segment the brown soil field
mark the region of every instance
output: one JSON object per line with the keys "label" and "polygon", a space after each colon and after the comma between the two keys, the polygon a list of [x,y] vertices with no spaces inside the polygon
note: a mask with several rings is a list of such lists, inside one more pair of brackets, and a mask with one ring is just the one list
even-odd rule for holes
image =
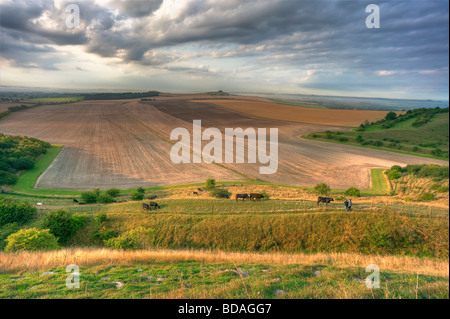
{"label": "brown soil field", "polygon": [[354,127],[358,126],[366,120],[373,122],[381,119],[387,115],[388,111],[349,110],[331,109],[321,109],[300,107],[253,101],[237,101],[218,99],[212,99],[208,100],[200,100],[199,102],[214,104],[228,109],[244,113],[250,115],[264,118],[301,123],[349,127]]}
{"label": "brown soil field", "polygon": [[[333,189],[345,189],[351,186],[366,189],[370,187],[370,169],[376,167],[386,168],[397,165],[432,163],[448,166],[448,162],[397,153],[324,142],[305,140],[301,136],[314,131],[335,130],[348,130],[344,127],[348,120],[335,121],[335,126],[291,122],[256,117],[201,101],[182,100],[178,95],[177,99],[141,102],[137,100],[103,101],[89,101],[60,105],[49,105],[15,113],[0,122],[0,132],[7,134],[24,135],[41,139],[52,143],[66,146],[36,183],[36,188],[53,189],[84,189],[117,187],[123,189],[141,186],[148,187],[203,182],[209,177],[221,181],[240,181],[252,179],[275,183],[310,187],[322,182],[328,183]],[[192,132],[192,120],[202,120],[202,128],[217,127],[223,134],[225,128],[279,128],[279,160],[278,171],[272,175],[259,175],[260,164],[225,164],[221,166],[212,164],[173,164],[170,159],[170,150],[174,142],[169,141],[171,130],[182,126]],[[371,111],[344,111],[350,113],[366,113]],[[241,101],[225,101],[241,105]],[[324,111],[316,109],[306,109],[314,111]],[[293,107],[298,111],[304,108]],[[260,105],[271,103],[256,103]]]}
{"label": "brown soil field", "polygon": [[17,112],[0,122],[0,131],[7,134],[24,135],[41,139],[54,144],[61,144],[66,146],[45,172],[41,175],[36,184],[36,188],[49,189],[68,189],[72,190],[116,187],[125,189],[141,186],[147,187],[198,182],[203,182],[210,177],[220,180],[243,180],[240,175],[214,165],[196,164],[176,165],[171,162],[169,155],[172,144],[162,139],[146,127],[144,123],[125,114],[122,107],[123,101],[86,101],[72,104],[43,106],[25,111]]}

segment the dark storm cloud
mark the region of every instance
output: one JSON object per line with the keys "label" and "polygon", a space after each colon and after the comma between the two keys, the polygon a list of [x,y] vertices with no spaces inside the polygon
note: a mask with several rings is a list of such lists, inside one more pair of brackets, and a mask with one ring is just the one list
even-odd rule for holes
{"label": "dark storm cloud", "polygon": [[[61,6],[71,3],[79,4],[83,28],[76,30],[67,30],[64,25],[65,12],[59,12],[52,1],[10,1],[4,3],[0,1],[0,25],[7,36],[2,37],[2,55],[26,65],[27,59],[32,59],[33,54],[20,49],[28,45],[40,50],[46,45],[82,45],[86,51],[105,57],[117,57],[128,63],[162,67],[168,70],[190,73],[195,67],[169,64],[175,61],[180,62],[195,55],[198,60],[205,59],[214,60],[218,64],[229,59],[247,59],[253,70],[278,67],[284,70],[294,69],[299,71],[314,70],[305,87],[313,85],[320,87],[327,82],[327,87],[339,89],[343,82],[351,83],[358,75],[361,83],[386,86],[413,80],[417,85],[423,78],[432,83],[448,84],[448,2],[443,0],[431,1],[377,1],[381,11],[381,29],[366,29],[365,22],[367,15],[364,8],[373,1],[323,0],[314,1],[296,0],[256,0],[252,1],[232,0],[194,0],[176,1],[177,8],[167,8],[167,0],[139,1],[111,0],[107,2],[79,1],[65,1]],[[56,19],[58,27],[49,29],[35,21],[45,13]],[[185,51],[188,46],[195,46],[195,53]],[[168,50],[180,50],[179,54],[168,54]]]}

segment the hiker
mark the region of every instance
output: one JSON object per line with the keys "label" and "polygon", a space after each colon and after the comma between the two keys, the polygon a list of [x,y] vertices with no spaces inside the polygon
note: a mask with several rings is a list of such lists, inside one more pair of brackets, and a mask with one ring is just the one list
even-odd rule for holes
{"label": "hiker", "polygon": [[344,203],[345,207],[345,210],[348,211],[349,207],[349,201],[346,199]]}
{"label": "hiker", "polygon": [[349,211],[353,210],[352,209],[352,201],[353,200],[349,199],[348,208]]}

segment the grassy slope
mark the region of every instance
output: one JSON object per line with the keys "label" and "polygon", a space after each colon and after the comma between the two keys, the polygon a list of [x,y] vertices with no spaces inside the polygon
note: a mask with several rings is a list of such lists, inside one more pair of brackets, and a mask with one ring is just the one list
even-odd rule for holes
{"label": "grassy slope", "polygon": [[[340,132],[333,134],[333,139],[326,139],[326,132],[321,132],[310,134],[305,138],[316,140],[366,147],[376,149],[380,149],[402,153],[415,155],[432,158],[448,160],[447,158],[442,158],[434,156],[429,153],[435,148],[419,146],[422,144],[436,143],[444,151],[448,152],[449,148],[449,128],[449,113],[442,113],[434,116],[430,122],[420,127],[416,128],[411,125],[415,120],[415,118],[399,123],[393,127],[388,129],[374,128],[370,128],[366,131],[356,131]],[[356,141],[357,135],[361,135],[365,141],[379,141],[383,143],[383,146],[363,145]],[[339,141],[339,138],[347,138],[349,141]],[[413,151],[413,147],[418,147],[419,151]],[[390,142],[391,139],[400,142]]]}
{"label": "grassy slope", "polygon": [[34,189],[34,185],[36,181],[39,177],[48,167],[53,161],[60,152],[64,146],[58,145],[52,145],[50,149],[42,156],[39,159],[35,164],[34,168],[25,172],[19,176],[17,183],[11,187],[11,190],[16,193],[30,194],[43,196],[48,195],[68,195],[80,192],[74,192],[51,190],[44,190]]}

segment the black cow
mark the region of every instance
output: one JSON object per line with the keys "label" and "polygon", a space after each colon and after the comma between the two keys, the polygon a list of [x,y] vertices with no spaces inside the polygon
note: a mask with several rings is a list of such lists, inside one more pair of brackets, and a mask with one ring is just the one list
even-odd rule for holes
{"label": "black cow", "polygon": [[220,194],[219,197],[221,198],[228,199],[231,197],[228,195],[224,194]]}
{"label": "black cow", "polygon": [[151,210],[151,208],[148,204],[144,203],[142,205],[143,209],[147,210]]}
{"label": "black cow", "polygon": [[194,195],[198,196],[199,195],[198,192],[193,192],[193,196]]}
{"label": "black cow", "polygon": [[155,209],[159,209],[161,207],[155,202],[150,202],[149,205],[151,207],[155,207]]}
{"label": "black cow", "polygon": [[242,198],[243,201],[246,199],[250,198],[248,194],[236,194],[235,199],[236,197],[236,201],[241,198]]}
{"label": "black cow", "polygon": [[78,203],[80,202],[76,199],[73,199],[73,202]]}
{"label": "black cow", "polygon": [[331,201],[335,201],[334,200],[333,198],[325,197],[318,197],[317,203],[318,207],[320,202],[321,203],[322,202],[326,204],[326,207]]}
{"label": "black cow", "polygon": [[201,192],[204,191],[200,188],[196,189]]}
{"label": "black cow", "polygon": [[149,200],[153,200],[157,198],[157,196],[155,195],[150,196],[148,198]]}
{"label": "black cow", "polygon": [[264,195],[256,193],[251,193],[250,196],[250,200],[260,200],[265,197],[264,196]]}

